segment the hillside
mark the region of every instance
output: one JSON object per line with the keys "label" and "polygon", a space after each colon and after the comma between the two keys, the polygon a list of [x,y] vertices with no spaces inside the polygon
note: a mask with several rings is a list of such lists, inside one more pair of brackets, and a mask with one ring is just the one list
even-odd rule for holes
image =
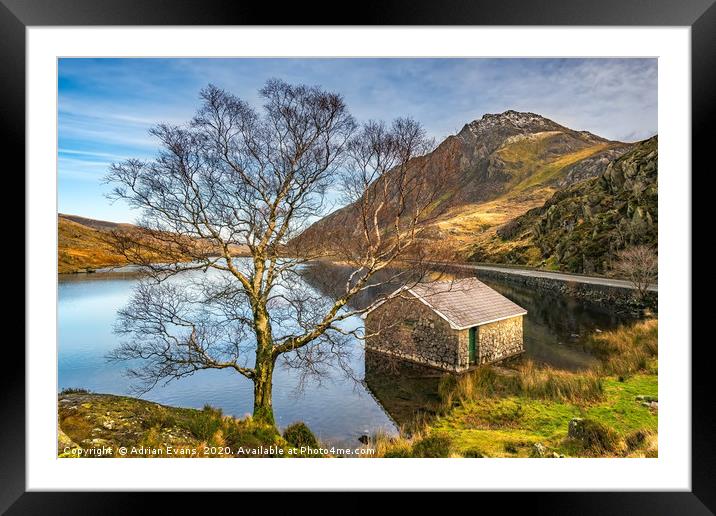
{"label": "hillside", "polygon": [[470,258],[475,261],[489,261],[535,265],[576,272],[595,273],[607,272],[616,252],[627,246],[641,244],[656,246],[658,238],[658,140],[656,136],[637,144],[627,153],[610,163],[604,172],[598,176],[567,187],[557,192],[542,206],[533,209],[498,229],[493,237],[478,244]]}
{"label": "hillside", "polygon": [[128,458],[170,458],[287,456],[300,454],[272,428],[260,425],[251,419],[237,419],[222,414],[221,410],[205,406],[203,410],[165,406],[150,401],[124,396],[92,393],[81,389],[69,389],[58,394],[58,457],[67,458],[123,457]]}
{"label": "hillside", "polygon": [[115,252],[108,240],[108,229],[116,229],[122,226],[130,226],[69,215],[59,214],[58,219],[58,273],[69,273],[89,269],[112,266],[124,265],[128,262],[125,257]]}
{"label": "hillside", "polygon": [[[425,248],[440,246],[451,250],[453,259],[465,259],[474,253],[475,243],[495,235],[497,227],[541,205],[559,189],[601,174],[610,162],[628,150],[632,145],[608,140],[588,132],[570,129],[537,114],[507,111],[501,114],[488,114],[464,126],[460,133],[448,137],[431,153],[418,159],[429,164],[420,172],[441,185],[442,194],[430,211],[435,215],[423,233]],[[352,237],[358,226],[353,206],[349,205],[334,212],[311,226],[292,243],[300,246],[302,242],[325,241],[328,248],[333,242]]]}
{"label": "hillside", "polygon": [[[146,232],[137,226],[130,224],[109,222],[74,215],[58,214],[58,273],[73,273],[93,270],[98,268],[127,265],[128,259],[117,251],[113,244],[116,240],[115,235],[128,234],[139,235],[140,242],[149,244],[147,249],[166,249],[154,239],[155,245],[151,245],[152,237]],[[147,257],[153,261],[191,260],[186,254],[179,255],[176,250],[171,250],[167,248],[167,252],[146,251]],[[187,239],[192,251],[207,254],[213,254],[211,245],[206,242]],[[231,246],[232,255],[237,256],[245,254],[245,250],[238,246]]]}

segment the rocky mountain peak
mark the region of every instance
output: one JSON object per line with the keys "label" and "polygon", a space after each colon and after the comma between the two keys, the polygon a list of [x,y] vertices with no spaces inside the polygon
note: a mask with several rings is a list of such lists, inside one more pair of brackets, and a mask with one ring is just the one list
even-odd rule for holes
{"label": "rocky mountain peak", "polygon": [[479,119],[471,122],[465,125],[459,134],[463,136],[470,135],[477,136],[498,130],[502,131],[506,130],[513,133],[529,133],[560,129],[564,129],[560,125],[540,115],[529,112],[520,112],[513,110],[509,110],[502,113],[496,114],[489,113],[484,115]]}
{"label": "rocky mountain peak", "polygon": [[501,113],[488,113],[464,126],[457,136],[465,145],[483,147],[490,153],[506,142],[520,139],[524,137],[541,136],[551,133],[560,133],[566,138],[571,138],[574,142],[578,141],[590,145],[604,143],[610,141],[587,131],[580,131],[571,129],[536,113],[508,110]]}
{"label": "rocky mountain peak", "polygon": [[[457,254],[468,253],[471,246],[495,234],[493,228],[542,205],[555,191],[602,174],[610,163],[629,150],[630,145],[606,140],[586,131],[573,130],[535,113],[509,110],[501,113],[489,113],[465,125],[458,134],[448,137],[433,151],[420,159],[419,173],[446,192],[431,213],[440,219],[439,223],[426,223],[425,242],[435,242],[437,246],[454,245]],[[358,228],[355,214],[348,206],[315,223],[295,240],[298,246],[304,238],[307,242],[324,240],[361,238],[350,228]]]}

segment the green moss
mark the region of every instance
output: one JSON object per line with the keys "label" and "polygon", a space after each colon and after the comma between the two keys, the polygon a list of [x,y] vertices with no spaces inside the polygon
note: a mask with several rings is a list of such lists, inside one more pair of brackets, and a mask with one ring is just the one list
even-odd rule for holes
{"label": "green moss", "polygon": [[616,429],[619,433],[624,434],[641,429],[658,430],[658,418],[656,413],[636,400],[637,395],[658,396],[658,381],[655,375],[636,375],[623,382],[619,382],[617,378],[610,378],[605,381],[607,399],[603,402],[587,408],[584,413],[587,417],[601,421]]}
{"label": "green moss", "polygon": [[285,428],[283,435],[284,439],[290,444],[297,448],[306,447],[317,448],[319,445],[317,438],[315,436],[305,423],[301,422],[296,422]]}
{"label": "green moss", "polygon": [[440,433],[434,433],[417,441],[413,446],[412,453],[412,457],[437,458],[449,457],[453,448],[453,440],[449,435]]}

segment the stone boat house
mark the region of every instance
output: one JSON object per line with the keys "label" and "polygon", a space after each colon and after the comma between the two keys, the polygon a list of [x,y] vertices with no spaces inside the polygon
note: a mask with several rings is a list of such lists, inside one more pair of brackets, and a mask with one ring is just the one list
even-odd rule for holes
{"label": "stone boat house", "polygon": [[527,311],[483,283],[475,277],[457,280],[423,283],[396,291],[385,301],[364,314],[367,349],[403,359],[454,372],[462,372],[475,365],[492,363],[523,353],[523,317]]}

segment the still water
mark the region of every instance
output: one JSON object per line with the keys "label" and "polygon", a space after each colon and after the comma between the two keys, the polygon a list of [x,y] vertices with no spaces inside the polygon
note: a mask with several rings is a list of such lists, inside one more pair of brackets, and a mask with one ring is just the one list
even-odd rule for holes
{"label": "still water", "polygon": [[[406,411],[419,410],[423,398],[417,392],[422,384],[427,388],[435,383],[435,374],[423,381],[418,373],[410,375],[411,387],[401,386],[402,414],[397,414],[392,406],[382,407],[369,387],[381,383],[380,368],[374,368],[368,382],[355,381],[365,378],[366,359],[360,342],[356,341],[348,360],[355,377],[350,378],[338,367],[319,385],[309,382],[299,389],[301,383],[297,370],[278,367],[274,375],[273,402],[278,426],[283,427],[297,420],[305,421],[324,442],[358,446],[358,437],[380,431],[396,433],[395,420],[400,422]],[[124,375],[126,364],[107,362],[105,355],[117,346],[119,339],[112,331],[118,309],[126,305],[138,278],[132,274],[98,273],[60,276],[58,314],[59,338],[58,361],[58,388],[80,387],[101,393],[130,394],[131,380]],[[589,367],[596,362],[583,347],[583,340],[593,332],[607,330],[627,322],[625,318],[562,296],[549,295],[483,278],[483,281],[529,311],[524,321],[525,357],[556,367],[575,370]],[[234,371],[199,371],[190,377],[159,385],[142,397],[166,405],[200,408],[207,404],[221,408],[225,414],[241,417],[252,411],[252,383]],[[312,285],[316,278],[332,277],[327,264],[312,266],[304,278],[317,291],[326,292],[325,285]],[[362,324],[357,317],[348,324]]]}

